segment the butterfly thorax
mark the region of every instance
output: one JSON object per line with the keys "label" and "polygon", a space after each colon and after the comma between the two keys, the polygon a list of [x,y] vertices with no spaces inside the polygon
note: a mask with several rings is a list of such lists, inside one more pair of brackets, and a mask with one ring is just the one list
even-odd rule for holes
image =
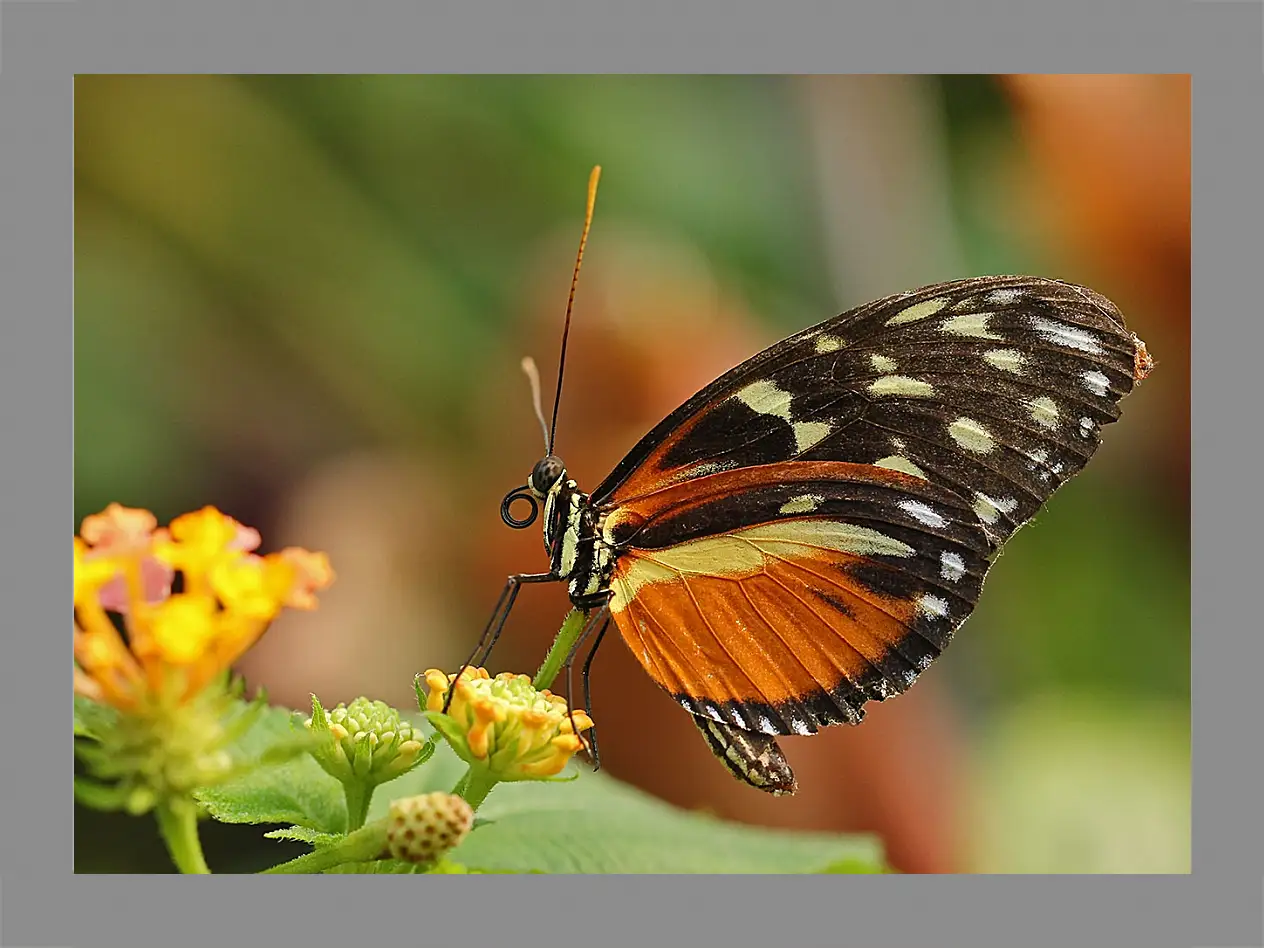
{"label": "butterfly thorax", "polygon": [[587,494],[579,490],[575,481],[568,476],[559,458],[550,455],[537,464],[527,484],[543,501],[543,536],[545,549],[550,558],[550,573],[568,582],[568,593],[575,607],[588,610],[604,604],[609,597],[610,580],[614,565],[614,549],[603,541],[598,528],[598,516]]}

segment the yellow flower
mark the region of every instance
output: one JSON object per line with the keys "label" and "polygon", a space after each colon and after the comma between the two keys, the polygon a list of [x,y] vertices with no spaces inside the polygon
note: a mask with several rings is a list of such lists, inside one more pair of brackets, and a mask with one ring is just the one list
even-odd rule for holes
{"label": "yellow flower", "polygon": [[[187,703],[253,645],[282,607],[313,608],[316,592],[334,580],[326,556],[294,548],[260,557],[252,552],[260,543],[260,535],[210,506],[174,519],[168,529],[160,529],[152,512],[111,504],[105,511],[85,518],[74,544],[74,631],[75,691],[129,713]],[[177,572],[182,580],[181,592],[170,592]],[[125,635],[120,635],[115,621],[122,623]]]}
{"label": "yellow flower", "polygon": [[[569,710],[566,700],[546,690],[536,691],[528,676],[502,672],[493,678],[485,669],[472,667],[464,669],[460,679],[432,668],[424,673],[427,716],[462,759],[471,764],[484,766],[496,780],[508,781],[546,778],[558,774],[575,753],[588,746],[582,732],[593,728],[593,722],[584,711]],[[446,713],[442,710],[450,688],[454,691]]]}

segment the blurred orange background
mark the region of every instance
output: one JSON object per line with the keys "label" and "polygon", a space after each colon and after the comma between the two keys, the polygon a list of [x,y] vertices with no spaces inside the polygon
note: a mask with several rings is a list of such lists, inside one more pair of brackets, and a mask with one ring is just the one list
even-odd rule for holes
{"label": "blurred orange background", "polygon": [[[317,613],[281,619],[240,668],[276,702],[302,708],[313,691],[328,705],[364,694],[410,708],[414,672],[461,664],[508,574],[547,568],[539,532],[505,529],[496,508],[542,453],[519,358],[534,355],[549,393],[589,167],[605,168],[574,314],[557,448],[582,488],[592,489],[648,428],[712,378],[782,336],[874,297],[969,274],[1026,272],[1083,282],[1115,300],[1158,362],[1153,376],[1128,399],[1094,463],[1007,547],[954,646],[907,696],[871,708],[864,725],[783,741],[802,788],[795,798],[771,798],[738,784],[711,757],[686,717],[610,635],[593,667],[593,701],[605,769],[672,802],[763,825],[877,832],[901,871],[1189,872],[1189,564],[1190,88],[1188,76],[1025,76],[605,77],[80,77],[76,84],[76,521],[114,501],[154,509],[162,520],[210,502],[261,531],[269,543],[328,550],[339,577]],[[534,671],[568,608],[564,589],[525,588],[491,668]],[[77,815],[77,865],[122,870],[107,818]]]}

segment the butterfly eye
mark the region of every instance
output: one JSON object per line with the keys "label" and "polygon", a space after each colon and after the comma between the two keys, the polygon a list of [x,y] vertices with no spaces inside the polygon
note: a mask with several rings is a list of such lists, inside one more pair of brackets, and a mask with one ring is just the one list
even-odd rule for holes
{"label": "butterfly eye", "polygon": [[546,495],[550,489],[565,473],[565,467],[561,459],[553,455],[548,455],[536,464],[529,479],[529,483],[533,492],[540,496]]}

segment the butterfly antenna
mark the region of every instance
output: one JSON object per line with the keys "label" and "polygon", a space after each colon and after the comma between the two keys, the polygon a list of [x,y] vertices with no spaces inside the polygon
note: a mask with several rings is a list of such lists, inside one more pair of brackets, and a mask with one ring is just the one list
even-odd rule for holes
{"label": "butterfly antenna", "polygon": [[540,378],[537,366],[531,356],[522,358],[521,366],[529,381],[534,411],[541,428],[547,455],[549,452],[549,443],[550,439],[548,427],[543,415]]}
{"label": "butterfly antenna", "polygon": [[585,220],[573,273],[567,305],[561,348],[556,392],[551,423],[547,440],[547,453],[552,454],[563,380],[563,373],[572,309],[582,258],[590,227],[601,170],[601,166],[594,166],[589,179]]}

